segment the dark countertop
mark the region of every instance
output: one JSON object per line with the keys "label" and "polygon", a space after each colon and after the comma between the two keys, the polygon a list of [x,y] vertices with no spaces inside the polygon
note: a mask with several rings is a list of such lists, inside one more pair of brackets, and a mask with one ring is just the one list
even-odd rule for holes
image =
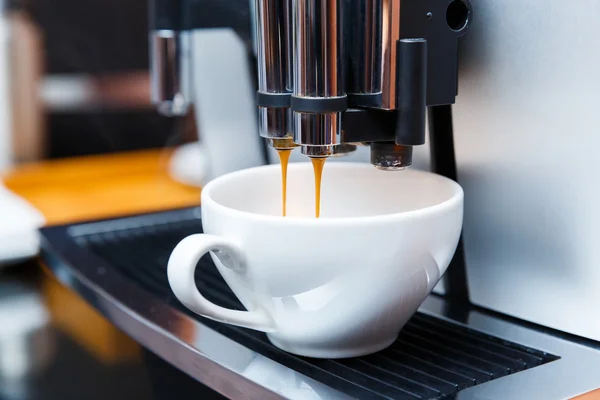
{"label": "dark countertop", "polygon": [[[5,315],[14,311],[17,316],[38,315],[40,305],[48,312],[51,318],[45,326],[36,330],[40,333],[34,337],[31,333],[22,332],[21,336],[15,336],[15,332],[9,334],[11,329],[15,331],[15,325],[0,324],[0,349],[4,349],[4,362],[0,361],[0,376],[13,370],[13,378],[4,377],[0,384],[0,398],[4,400],[59,400],[80,399],[143,400],[152,398],[152,389],[143,353],[137,344],[109,324],[101,327],[105,338],[111,335],[119,340],[121,348],[129,347],[120,358],[117,352],[108,357],[92,349],[93,340],[74,336],[83,334],[65,329],[64,316],[56,315],[69,310],[54,309],[47,293],[47,280],[52,278],[43,273],[36,261],[12,266],[0,271],[0,312]],[[102,317],[86,305],[78,304],[70,310],[78,310],[70,317],[88,324]],[[54,291],[66,291],[52,296],[62,295],[70,303],[83,301],[60,286],[52,286]],[[28,367],[29,372],[23,372],[22,363],[32,351],[40,358]],[[29,302],[17,301],[21,298],[40,299],[41,303],[32,303],[29,309],[23,305]],[[88,332],[94,332],[93,326],[89,326]],[[20,309],[10,310],[14,306]],[[115,332],[108,332],[111,327]]]}

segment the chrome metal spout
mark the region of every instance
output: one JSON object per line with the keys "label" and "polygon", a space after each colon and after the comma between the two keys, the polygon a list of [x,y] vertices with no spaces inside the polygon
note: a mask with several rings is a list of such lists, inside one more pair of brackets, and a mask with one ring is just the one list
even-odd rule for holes
{"label": "chrome metal spout", "polygon": [[295,0],[293,11],[294,90],[291,102],[293,114],[294,142],[300,146],[304,155],[324,157],[336,154],[336,147],[342,144],[341,125],[342,112],[347,108],[347,99],[344,87],[343,60],[343,0]]}
{"label": "chrome metal spout", "polygon": [[[289,97],[292,91],[292,75],[291,68],[292,62],[291,33],[292,25],[291,0],[255,0],[255,33],[257,53],[258,81],[258,89],[257,100],[259,112],[259,132],[271,146],[291,142],[292,135],[291,114],[289,107]],[[291,139],[288,141],[282,141],[282,139]]]}

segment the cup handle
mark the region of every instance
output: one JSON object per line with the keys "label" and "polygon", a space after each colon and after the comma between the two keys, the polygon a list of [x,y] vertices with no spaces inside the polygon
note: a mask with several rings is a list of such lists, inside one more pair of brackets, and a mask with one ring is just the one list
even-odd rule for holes
{"label": "cup handle", "polygon": [[197,289],[194,278],[196,265],[203,256],[210,251],[221,251],[230,256],[233,265],[228,268],[238,271],[245,269],[245,257],[239,246],[230,240],[223,237],[207,234],[196,234],[187,237],[180,242],[173,251],[168,262],[167,272],[170,285],[175,295],[186,307],[200,315],[213,320],[265,332],[273,332],[275,328],[275,322],[264,310],[240,311],[229,309],[216,305],[205,298]]}

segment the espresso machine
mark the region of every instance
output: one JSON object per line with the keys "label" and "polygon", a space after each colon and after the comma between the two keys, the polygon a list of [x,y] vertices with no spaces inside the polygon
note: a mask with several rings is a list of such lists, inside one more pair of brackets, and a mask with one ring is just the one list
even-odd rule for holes
{"label": "espresso machine", "polygon": [[[356,151],[357,145],[370,147],[370,163],[383,170],[400,170],[412,164],[413,147],[425,143],[425,107],[453,104],[457,89],[457,38],[467,32],[470,13],[468,2],[453,2],[450,6],[409,4],[400,15],[400,4],[343,2],[339,4],[305,6],[292,11],[292,4],[273,2],[251,4],[249,11],[254,15],[253,28],[250,32],[243,18],[245,6],[241,2],[224,5],[209,1],[190,3],[166,0],[153,2],[151,28],[152,99],[161,113],[172,116],[185,115],[192,103],[196,102],[199,130],[206,142],[212,142],[214,136],[222,136],[202,127],[204,119],[235,121],[252,122],[251,117],[237,114],[247,112],[244,107],[235,103],[245,99],[249,91],[248,84],[229,85],[229,79],[246,75],[246,65],[240,65],[241,57],[227,65],[230,72],[225,79],[221,69],[209,70],[209,65],[235,51],[234,46],[216,44],[218,32],[225,28],[228,33],[233,29],[247,46],[251,46],[257,58],[257,89],[254,101],[244,103],[258,106],[258,132],[274,150],[300,147],[300,153],[310,157],[344,156]],[[222,55],[207,54],[203,58],[197,44],[201,35],[209,35],[214,48],[229,50]],[[217,91],[196,82],[206,80],[205,75],[220,83],[220,93],[203,100],[202,93]],[[230,141],[246,146],[250,130],[245,126],[227,134],[239,136]],[[249,158],[241,154],[224,156],[220,148],[218,156],[226,161]],[[255,145],[243,152],[253,154]],[[248,160],[248,166],[257,160]]]}
{"label": "espresso machine", "polygon": [[[182,397],[204,393],[231,398],[292,399],[569,399],[600,388],[600,325],[594,311],[599,303],[594,228],[598,213],[594,175],[594,129],[600,122],[593,106],[598,87],[595,78],[600,53],[594,51],[595,19],[600,7],[593,2],[441,0],[152,0],[150,43],[154,101],[162,113],[176,116],[195,108],[201,140],[205,142],[211,178],[236,169],[274,162],[272,149],[293,149],[297,161],[320,156],[342,161],[356,154],[375,168],[401,174],[405,168],[424,168],[458,181],[465,190],[464,236],[444,279],[402,331],[396,344],[378,354],[354,359],[333,360],[296,357],[274,348],[261,333],[216,323],[193,314],[174,299],[166,278],[166,261],[173,247],[184,237],[201,230],[199,207],[42,229],[42,258],[60,281],[77,292],[166,365],[153,379],[155,383],[177,375],[177,386],[164,383],[170,396],[187,381]],[[242,309],[208,259],[201,260],[196,284],[209,300],[228,308]]]}

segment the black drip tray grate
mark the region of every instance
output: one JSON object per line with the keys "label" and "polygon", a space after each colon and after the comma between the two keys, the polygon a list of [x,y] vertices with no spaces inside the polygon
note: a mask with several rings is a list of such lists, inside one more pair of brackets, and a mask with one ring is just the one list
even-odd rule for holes
{"label": "black drip tray grate", "polygon": [[[303,358],[291,355],[272,346],[264,334],[246,329],[234,327],[198,317],[180,304],[169,288],[166,273],[167,260],[171,251],[182,238],[201,231],[201,222],[197,219],[187,219],[176,221],[153,221],[152,216],[147,216],[144,224],[126,225],[117,221],[101,222],[101,229],[77,237],[78,243],[89,248],[128,278],[140,284],[155,295],[239,343],[284,365],[356,398],[365,399],[437,399],[452,395],[463,389],[552,361],[559,357],[494,337],[418,312],[403,329],[397,342],[382,352],[365,357],[341,360],[324,360]],[[200,260],[196,282],[201,292],[210,300],[224,307],[243,310],[243,307],[225,283],[208,256]]]}

